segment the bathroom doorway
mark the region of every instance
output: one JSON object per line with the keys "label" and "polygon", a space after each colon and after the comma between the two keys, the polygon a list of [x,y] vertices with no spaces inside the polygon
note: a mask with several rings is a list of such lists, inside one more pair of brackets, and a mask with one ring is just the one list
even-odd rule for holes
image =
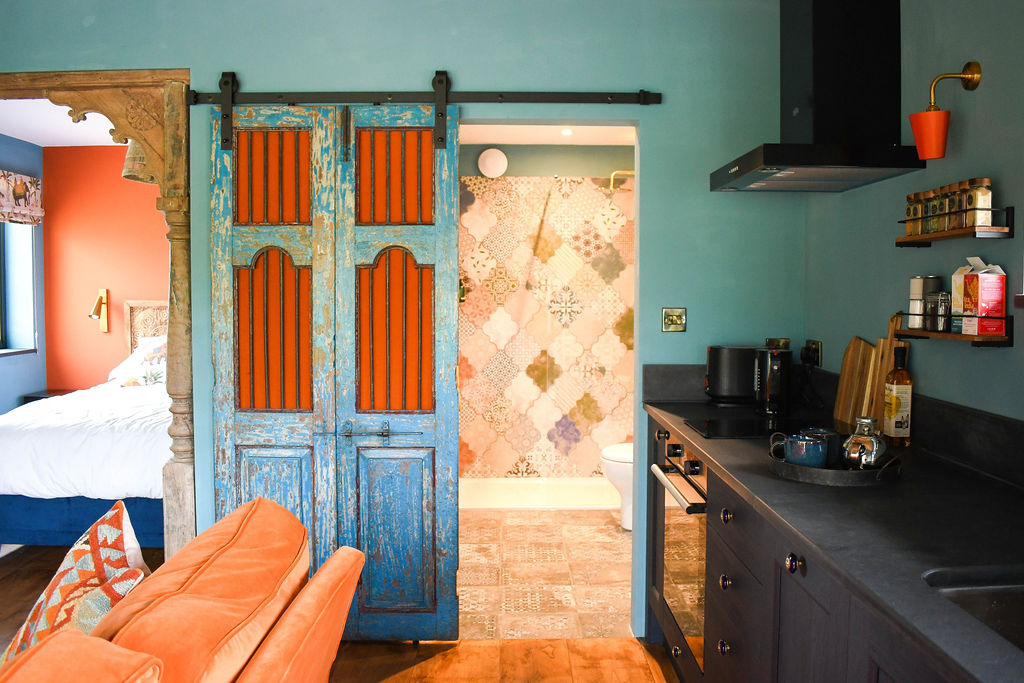
{"label": "bathroom doorway", "polygon": [[[633,316],[635,281],[635,129],[631,126],[464,124],[460,127],[459,342],[460,454],[460,565],[458,579],[461,638],[629,637],[631,533],[621,525],[620,494],[605,475],[601,451],[633,440]],[[631,492],[631,464],[626,464],[624,491]]]}

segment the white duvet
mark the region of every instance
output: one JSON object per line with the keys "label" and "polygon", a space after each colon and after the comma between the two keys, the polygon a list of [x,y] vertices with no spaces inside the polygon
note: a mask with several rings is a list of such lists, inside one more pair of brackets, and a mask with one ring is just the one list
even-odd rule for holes
{"label": "white duvet", "polygon": [[78,496],[107,499],[131,497],[162,498],[162,467],[171,457],[171,440],[167,432],[171,418],[169,411],[170,400],[164,384],[123,387],[114,381],[84,390],[29,403],[0,416],[0,494],[17,494],[38,498]]}

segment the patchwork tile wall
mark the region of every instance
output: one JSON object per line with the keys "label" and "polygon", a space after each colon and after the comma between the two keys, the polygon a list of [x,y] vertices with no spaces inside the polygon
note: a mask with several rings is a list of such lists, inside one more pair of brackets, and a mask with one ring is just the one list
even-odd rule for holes
{"label": "patchwork tile wall", "polygon": [[633,380],[634,233],[633,179],[619,180],[611,191],[607,179],[575,177],[462,177],[460,205],[460,277],[467,291],[459,310],[460,477],[537,477],[600,476],[600,450],[607,445],[632,440]]}

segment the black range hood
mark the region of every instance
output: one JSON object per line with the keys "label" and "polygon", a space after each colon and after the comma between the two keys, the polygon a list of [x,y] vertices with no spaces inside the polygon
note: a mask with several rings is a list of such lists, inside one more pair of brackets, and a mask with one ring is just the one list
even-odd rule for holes
{"label": "black range hood", "polygon": [[711,191],[767,191],[840,192],[926,167],[913,146],[900,146],[900,8],[898,0],[867,0],[859,2],[836,2],[832,0],[780,0],[780,142],[762,144],[710,174]]}

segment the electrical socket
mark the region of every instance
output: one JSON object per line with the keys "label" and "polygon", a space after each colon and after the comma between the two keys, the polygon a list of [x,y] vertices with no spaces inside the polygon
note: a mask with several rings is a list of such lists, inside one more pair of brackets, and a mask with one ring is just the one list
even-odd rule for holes
{"label": "electrical socket", "polygon": [[662,332],[686,332],[686,308],[662,308]]}
{"label": "electrical socket", "polygon": [[822,367],[822,342],[818,340],[806,339],[805,345],[801,351],[801,361],[805,363],[819,367]]}

